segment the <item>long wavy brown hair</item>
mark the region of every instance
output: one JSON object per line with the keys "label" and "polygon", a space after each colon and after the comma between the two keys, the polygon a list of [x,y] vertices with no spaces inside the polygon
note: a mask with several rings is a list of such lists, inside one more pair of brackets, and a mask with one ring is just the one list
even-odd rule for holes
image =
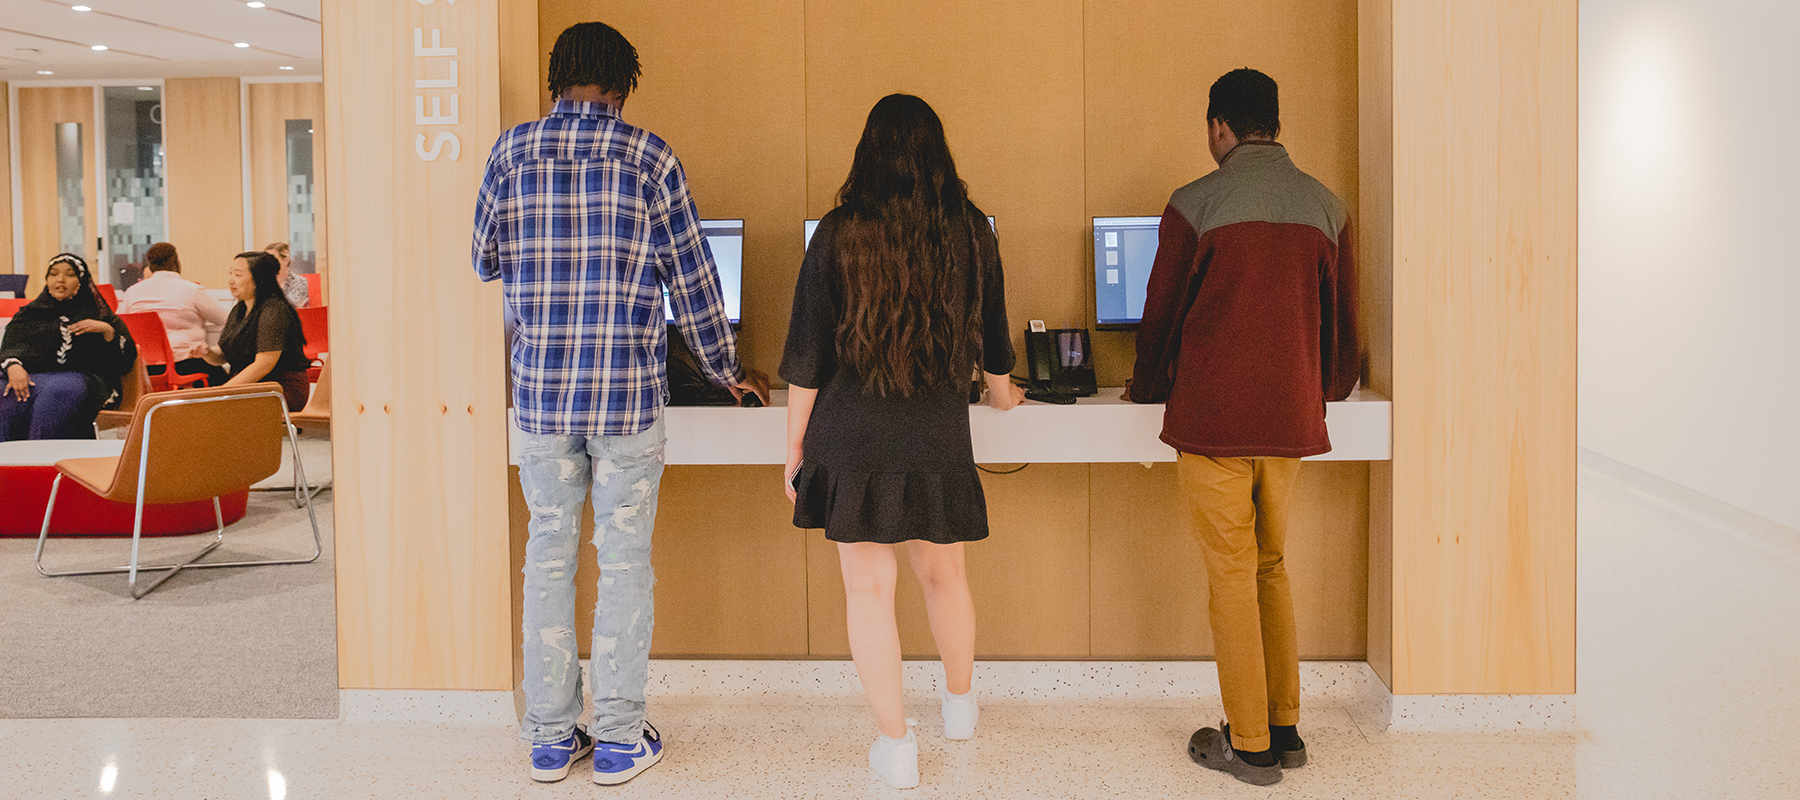
{"label": "long wavy brown hair", "polygon": [[907,94],[891,94],[871,109],[849,174],[837,197],[844,217],[836,238],[838,270],[844,305],[837,329],[838,359],[862,378],[865,388],[875,394],[909,396],[966,382],[980,357],[981,281],[975,264],[974,223],[979,218],[957,173],[940,118],[924,100]]}

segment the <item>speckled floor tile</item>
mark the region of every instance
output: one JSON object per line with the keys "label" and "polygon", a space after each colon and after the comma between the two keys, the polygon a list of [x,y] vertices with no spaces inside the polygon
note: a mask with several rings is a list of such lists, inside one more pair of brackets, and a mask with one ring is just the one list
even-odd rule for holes
{"label": "speckled floor tile", "polygon": [[1583,473],[1580,498],[1579,694],[1575,705],[1581,732],[1482,734],[1401,733],[1370,730],[1323,694],[1302,713],[1312,763],[1270,789],[1246,786],[1190,763],[1183,752],[1189,732],[1222,716],[1219,707],[1144,683],[1126,702],[1098,702],[1076,695],[999,696],[985,707],[976,740],[944,741],[933,704],[911,703],[921,743],[922,787],[904,792],[883,788],[865,763],[874,723],[854,697],[808,697],[778,686],[760,702],[670,693],[654,703],[651,716],[670,742],[665,761],[624,787],[596,787],[583,766],[558,785],[535,785],[526,776],[526,749],[509,728],[310,720],[0,720],[0,798],[173,798],[197,800],[248,798],[869,798],[1121,798],[1210,797],[1637,800],[1707,798],[1790,800],[1800,796],[1800,593],[1800,559],[1778,557],[1650,506]]}

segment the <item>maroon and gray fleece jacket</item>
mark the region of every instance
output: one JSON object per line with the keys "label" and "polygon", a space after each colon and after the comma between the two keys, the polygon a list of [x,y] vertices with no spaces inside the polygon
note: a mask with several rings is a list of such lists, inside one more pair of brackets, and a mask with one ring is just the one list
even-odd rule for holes
{"label": "maroon and gray fleece jacket", "polygon": [[1132,395],[1139,402],[1167,401],[1162,440],[1182,452],[1215,457],[1305,457],[1330,451],[1324,418],[1325,402],[1345,399],[1361,375],[1356,320],[1356,277],[1345,207],[1326,187],[1296,167],[1281,144],[1247,141],[1233,150],[1217,170],[1175,191],[1161,220],[1158,247],[1138,335]]}

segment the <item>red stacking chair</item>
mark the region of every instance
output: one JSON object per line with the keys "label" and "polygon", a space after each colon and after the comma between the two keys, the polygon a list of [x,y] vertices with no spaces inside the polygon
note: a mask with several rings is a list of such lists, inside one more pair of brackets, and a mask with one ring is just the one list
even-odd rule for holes
{"label": "red stacking chair", "polygon": [[307,358],[316,364],[308,369],[308,380],[316,383],[319,379],[320,367],[316,365],[320,360],[321,355],[329,352],[328,310],[324,307],[308,307],[297,309],[305,342],[303,351]]}
{"label": "red stacking chair", "polygon": [[119,314],[126,325],[135,343],[141,360],[146,367],[159,364],[165,367],[160,374],[150,375],[149,380],[154,391],[168,391],[172,389],[191,388],[206,385],[207,377],[204,373],[184,374],[175,372],[172,348],[167,337],[166,330],[159,316],[153,312]]}
{"label": "red stacking chair", "polygon": [[10,318],[16,315],[17,311],[31,301],[24,299],[20,299],[0,298],[0,319],[6,318]]}
{"label": "red stacking chair", "polygon": [[322,276],[316,273],[305,273],[303,275],[308,285],[308,307],[322,308],[325,304],[322,289]]}
{"label": "red stacking chair", "polygon": [[111,284],[101,284],[96,282],[95,286],[101,296],[106,302],[109,308],[115,310],[118,308],[118,295],[116,287]]}

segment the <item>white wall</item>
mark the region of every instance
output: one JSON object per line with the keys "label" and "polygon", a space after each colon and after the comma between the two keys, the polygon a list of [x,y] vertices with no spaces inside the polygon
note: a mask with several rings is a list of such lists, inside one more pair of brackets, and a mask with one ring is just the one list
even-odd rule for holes
{"label": "white wall", "polygon": [[1580,394],[1580,445],[1787,526],[1800,528],[1800,47],[1800,3],[1793,0],[1581,0]]}

